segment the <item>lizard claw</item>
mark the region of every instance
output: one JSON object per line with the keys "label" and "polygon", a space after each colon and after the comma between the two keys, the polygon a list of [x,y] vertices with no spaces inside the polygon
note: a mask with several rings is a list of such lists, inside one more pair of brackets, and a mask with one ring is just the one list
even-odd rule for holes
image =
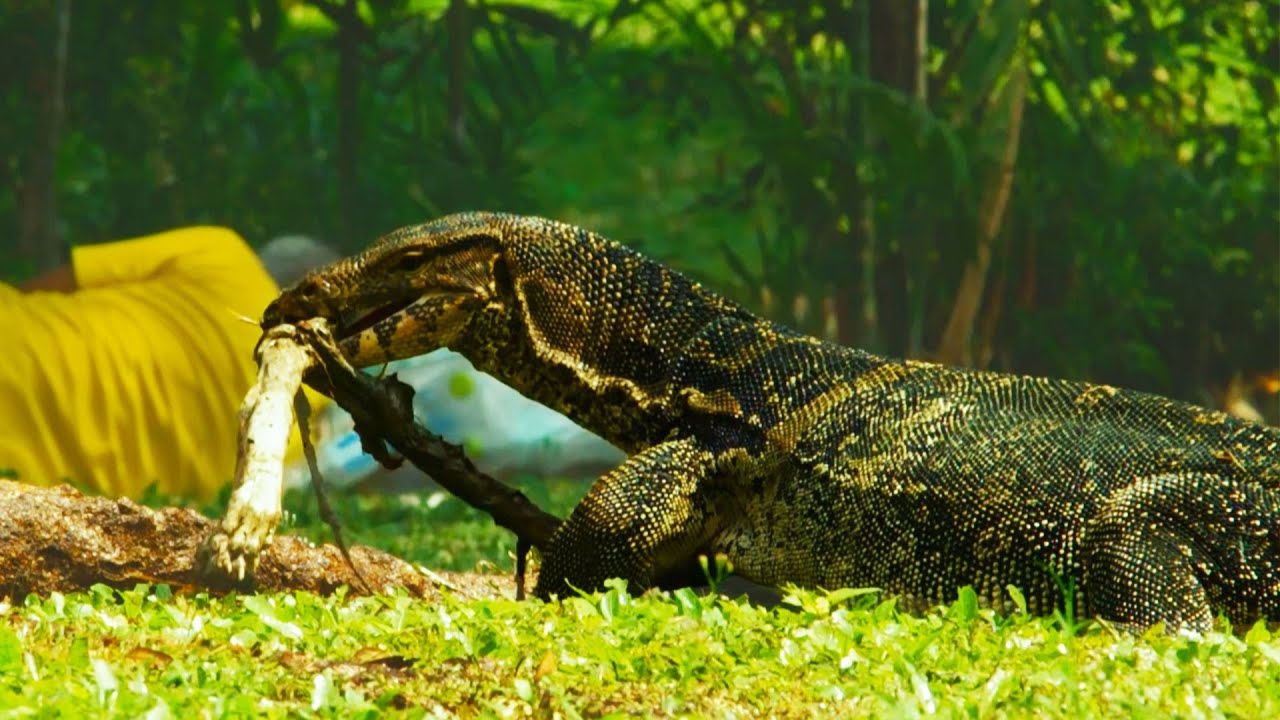
{"label": "lizard claw", "polygon": [[263,493],[254,498],[254,493],[241,493],[247,484],[233,495],[220,526],[205,542],[201,549],[202,564],[206,573],[229,577],[239,582],[251,579],[256,570],[259,557],[270,545],[282,513],[278,495],[273,503],[269,497],[262,503]]}

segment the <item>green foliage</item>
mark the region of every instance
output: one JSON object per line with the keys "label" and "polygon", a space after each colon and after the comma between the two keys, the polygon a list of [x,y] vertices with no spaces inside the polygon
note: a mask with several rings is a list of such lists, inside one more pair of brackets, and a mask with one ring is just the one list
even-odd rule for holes
{"label": "green foliage", "polygon": [[[0,706],[9,711],[121,717],[178,715],[375,717],[388,713],[471,716],[640,714],[666,716],[920,716],[961,717],[1042,714],[1048,717],[1177,716],[1268,717],[1280,712],[1280,641],[1263,625],[1234,631],[1225,625],[1204,636],[1129,635],[1068,617],[1032,618],[1017,587],[1007,589],[1018,612],[1002,616],[982,607],[971,589],[962,588],[955,602],[922,616],[904,614],[874,589],[788,590],[780,607],[771,610],[684,590],[634,597],[615,581],[605,591],[550,604],[497,599],[463,600],[447,592],[431,603],[398,596],[320,598],[305,593],[227,597],[175,596],[163,585],[118,592],[105,588],[0,604]],[[510,536],[448,495],[428,492],[421,502],[407,497],[343,495],[332,499],[350,535],[431,567],[468,568],[511,553]],[[526,481],[519,488],[539,503],[563,515],[586,489],[582,483]],[[309,492],[289,493],[295,531],[320,541],[329,539]],[[706,569],[717,582],[727,569],[718,559]]]}
{"label": "green foliage", "polygon": [[1265,47],[1277,38],[1274,22],[1269,29],[1261,3],[1246,3],[1241,14],[1203,4],[1161,3],[1146,7],[1112,4],[1107,15],[1087,16],[1039,7],[1028,30],[1037,53],[1030,66],[1037,81],[1020,175],[1015,219],[1035,241],[1041,265],[1056,272],[1040,271],[1044,299],[1020,315],[1011,363],[1035,368],[1052,357],[1070,374],[1085,375],[1104,367],[1115,382],[1169,389],[1177,376],[1222,376],[1245,365],[1275,366],[1277,345],[1275,304],[1262,300],[1280,295],[1280,248],[1276,236],[1280,113],[1274,103],[1280,77],[1265,59]]}
{"label": "green foliage", "polygon": [[[963,270],[978,246],[984,206],[996,193],[1007,136],[1011,78],[1025,67],[1029,81],[1010,198],[994,241],[974,362],[1002,369],[1098,379],[1202,400],[1235,372],[1271,371],[1280,345],[1280,210],[1280,77],[1274,63],[1280,16],[1275,3],[1129,2],[1066,4],[1027,0],[929,2],[926,23],[912,27],[909,4],[719,0],[366,1],[348,18],[337,3],[306,0],[246,0],[224,5],[191,2],[74,4],[57,181],[61,229],[70,242],[91,242],[202,221],[233,225],[256,243],[280,233],[309,232],[351,251],[394,227],[460,209],[499,209],[550,215],[583,223],[654,254],[779,319],[894,355],[929,355],[956,302]],[[39,129],[30,108],[44,63],[40,11],[0,10],[0,110],[0,225],[18,227],[23,162]],[[39,269],[0,245],[0,268],[11,279]],[[926,46],[911,45],[922,27]]]}
{"label": "green foliage", "polygon": [[1033,714],[1048,717],[1272,717],[1280,710],[1280,642],[1260,624],[1241,637],[1227,632],[1172,638],[1155,631],[1140,637],[1113,634],[1095,624],[1074,633],[1046,620],[994,616],[967,597],[922,617],[905,616],[870,594],[793,592],[784,606],[772,611],[684,591],[635,598],[617,583],[605,592],[552,604],[503,600],[462,601],[448,594],[431,603],[400,596],[321,598],[303,593],[222,598],[173,596],[164,585],[117,592],[100,586],[88,592],[0,604],[0,704],[8,713],[108,717],[295,717],[377,717],[384,714],[582,717],[608,715],[747,717],[771,716],[984,717]]}
{"label": "green foliage", "polygon": [[[515,536],[495,526],[488,515],[474,509],[444,490],[431,485],[416,492],[397,495],[344,493],[331,501],[340,520],[348,542],[369,544],[408,560],[435,569],[470,570],[481,564],[492,566],[500,561],[505,569],[514,569]],[[581,481],[530,478],[517,479],[512,484],[532,501],[549,512],[564,518],[589,487]],[[333,542],[330,531],[321,518],[312,491],[307,489],[288,492],[283,505],[291,511],[291,532],[302,534],[317,542]],[[210,508],[210,515],[221,516],[220,509]]]}

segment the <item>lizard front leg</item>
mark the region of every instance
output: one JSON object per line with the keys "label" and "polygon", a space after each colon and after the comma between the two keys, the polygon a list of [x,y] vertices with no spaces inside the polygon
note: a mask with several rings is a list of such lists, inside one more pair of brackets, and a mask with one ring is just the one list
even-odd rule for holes
{"label": "lizard front leg", "polygon": [[711,532],[710,521],[713,516],[704,493],[698,492],[712,469],[712,454],[688,438],[665,442],[633,456],[617,468],[601,477],[553,536],[544,556],[535,592],[538,597],[567,596],[576,588],[587,592],[600,589],[606,579],[624,578],[633,592],[650,588],[658,577],[691,558],[692,553],[705,543]]}

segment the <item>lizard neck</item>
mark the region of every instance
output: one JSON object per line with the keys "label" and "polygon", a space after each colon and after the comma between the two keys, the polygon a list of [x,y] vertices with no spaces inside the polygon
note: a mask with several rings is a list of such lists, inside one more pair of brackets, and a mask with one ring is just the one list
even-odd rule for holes
{"label": "lizard neck", "polygon": [[507,247],[499,310],[477,314],[455,347],[478,367],[522,394],[561,413],[631,454],[666,439],[680,418],[681,405],[673,377],[687,345],[707,324],[727,315],[752,317],[745,309],[629,249],[583,231],[572,242],[556,246],[548,253],[546,243]]}
{"label": "lizard neck", "polygon": [[529,339],[524,325],[513,314],[503,318],[478,318],[472,329],[453,349],[467,357],[476,368],[494,377],[526,397],[561,413],[586,429],[602,437],[629,454],[638,452],[660,441],[669,431],[673,421],[665,391],[656,387],[647,387],[640,393],[622,391],[620,383],[606,388],[590,380],[594,375],[587,367],[573,367],[545,357]]}

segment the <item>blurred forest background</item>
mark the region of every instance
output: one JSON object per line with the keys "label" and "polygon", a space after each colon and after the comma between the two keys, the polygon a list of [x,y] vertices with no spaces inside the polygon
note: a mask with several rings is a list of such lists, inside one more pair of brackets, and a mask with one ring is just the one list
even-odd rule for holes
{"label": "blurred forest background", "polygon": [[354,251],[389,229],[458,210],[487,209],[546,215],[583,224],[660,258],[776,319],[872,351],[1004,370],[1094,379],[1223,406],[1244,395],[1276,423],[1280,333],[1280,8],[1277,2],[968,0],[771,1],[643,0],[118,0],[13,0],[0,7],[0,279],[16,280],[61,262],[68,247],[197,223],[226,224],[259,245],[275,235],[302,232]]}

